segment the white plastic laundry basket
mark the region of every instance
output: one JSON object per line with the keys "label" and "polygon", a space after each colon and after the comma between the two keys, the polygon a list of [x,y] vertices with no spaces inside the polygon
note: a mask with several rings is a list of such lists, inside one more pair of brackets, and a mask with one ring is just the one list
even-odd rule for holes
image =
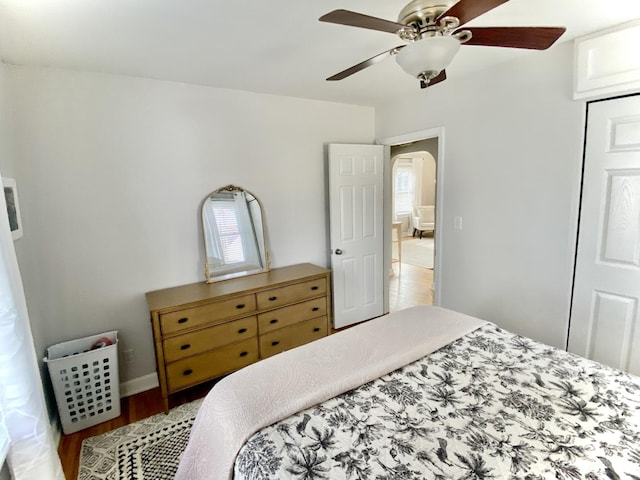
{"label": "white plastic laundry basket", "polygon": [[66,435],[116,417],[120,415],[120,400],[117,346],[118,342],[117,331],[105,333],[65,342],[51,346],[47,349],[47,356],[44,360],[47,364],[54,391],[63,430]]}

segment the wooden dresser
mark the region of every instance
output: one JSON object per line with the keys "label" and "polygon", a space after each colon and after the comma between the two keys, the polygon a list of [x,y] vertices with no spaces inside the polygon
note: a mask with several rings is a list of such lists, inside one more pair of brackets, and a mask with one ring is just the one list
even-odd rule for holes
{"label": "wooden dresser", "polygon": [[150,292],[146,296],[151,316],[158,375],[165,408],[168,412],[170,394],[232,372],[259,360],[328,335],[331,323],[330,270],[310,264],[301,264],[288,267],[274,269],[269,272],[208,284],[203,282]]}

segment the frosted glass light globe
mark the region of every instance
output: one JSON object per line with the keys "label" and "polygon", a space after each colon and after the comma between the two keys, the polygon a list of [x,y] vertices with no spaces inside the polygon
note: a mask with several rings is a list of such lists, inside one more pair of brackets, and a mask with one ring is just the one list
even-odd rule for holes
{"label": "frosted glass light globe", "polygon": [[396,61],[404,71],[415,78],[424,73],[431,74],[435,76],[447,67],[460,48],[460,42],[456,38],[449,36],[435,36],[421,39],[409,44],[400,50],[396,56]]}

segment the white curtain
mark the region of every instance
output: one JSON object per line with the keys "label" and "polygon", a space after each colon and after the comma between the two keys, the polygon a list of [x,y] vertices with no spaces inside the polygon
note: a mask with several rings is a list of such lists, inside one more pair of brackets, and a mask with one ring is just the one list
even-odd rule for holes
{"label": "white curtain", "polygon": [[43,394],[43,388],[32,338],[23,288],[6,211],[5,195],[0,195],[0,410],[9,441],[8,466],[14,480],[64,480],[64,476],[51,430]]}
{"label": "white curtain", "polygon": [[422,196],[424,169],[424,159],[421,157],[416,157],[412,159],[412,163],[414,178],[414,193],[413,206],[419,206],[423,204],[422,200]]}

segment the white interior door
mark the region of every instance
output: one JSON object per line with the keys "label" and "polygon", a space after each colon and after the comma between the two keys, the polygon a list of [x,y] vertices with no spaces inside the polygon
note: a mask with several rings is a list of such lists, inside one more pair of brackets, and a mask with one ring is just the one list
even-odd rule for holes
{"label": "white interior door", "polygon": [[634,96],[590,104],[588,116],[582,200],[574,288],[568,346],[570,351],[631,373],[640,375],[640,96]]}
{"label": "white interior door", "polygon": [[329,148],[329,189],[331,253],[333,276],[334,327],[339,328],[383,315],[383,286],[384,276],[383,253],[383,168],[384,146],[375,145],[331,144]]}

